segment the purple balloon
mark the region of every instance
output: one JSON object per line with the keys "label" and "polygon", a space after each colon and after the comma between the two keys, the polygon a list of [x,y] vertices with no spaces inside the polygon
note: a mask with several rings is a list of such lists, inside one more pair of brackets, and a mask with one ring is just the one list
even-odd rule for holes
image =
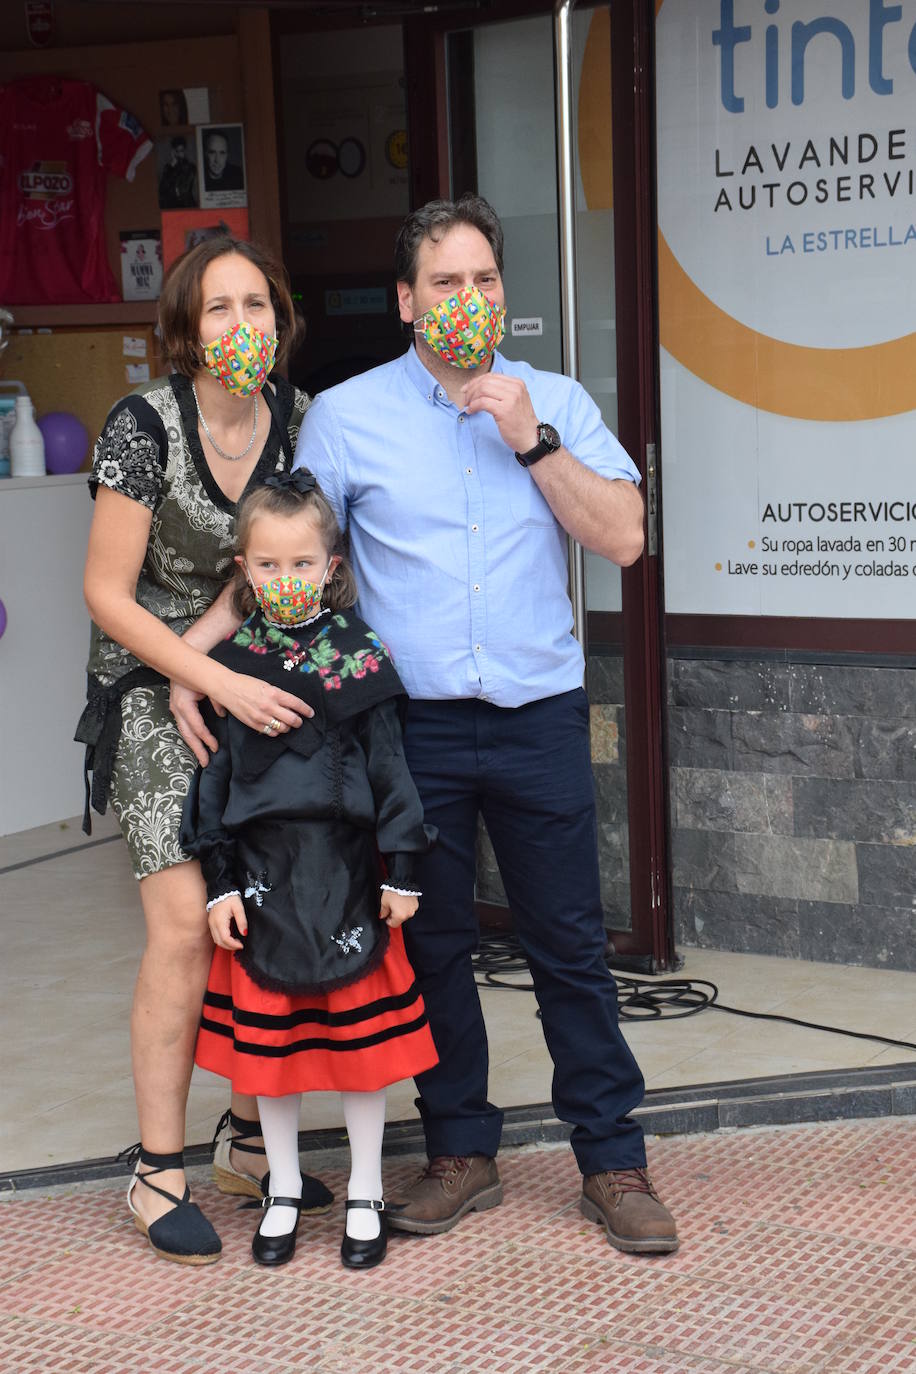
{"label": "purple balloon", "polygon": [[52,412],[45,415],[37,422],[44,438],[45,450],[45,465],[48,473],[57,475],[75,473],[81,468],[89,450],[89,434],[84,424],[73,414],[66,412]]}
{"label": "purple balloon", "polygon": [[1,639],[6,629],[7,621],[7,614],[5,606],[2,600],[0,600],[0,637]]}

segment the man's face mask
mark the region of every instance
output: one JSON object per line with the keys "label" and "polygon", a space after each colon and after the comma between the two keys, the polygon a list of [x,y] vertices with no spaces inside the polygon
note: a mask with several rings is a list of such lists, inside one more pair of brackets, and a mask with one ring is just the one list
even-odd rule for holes
{"label": "man's face mask", "polygon": [[278,345],[277,336],[264,334],[258,327],[243,320],[234,328],[204,346],[204,365],[232,396],[246,397],[262,389],[273,366]]}
{"label": "man's face mask", "polygon": [[413,323],[415,333],[421,334],[427,343],[445,362],[461,368],[476,368],[486,363],[498,347],[505,334],[505,307],[492,302],[477,286],[464,287],[447,297]]}

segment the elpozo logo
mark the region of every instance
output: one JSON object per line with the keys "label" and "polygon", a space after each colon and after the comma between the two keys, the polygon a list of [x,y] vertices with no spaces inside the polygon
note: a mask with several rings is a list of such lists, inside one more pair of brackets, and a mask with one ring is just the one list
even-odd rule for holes
{"label": "elpozo logo", "polygon": [[72,195],[73,189],[73,180],[65,162],[35,161],[29,169],[20,173],[19,180],[19,190],[25,198],[32,200],[48,201]]}
{"label": "elpozo logo", "polygon": [[825,420],[870,419],[916,409],[916,334],[912,333],[916,248],[916,0],[657,0],[660,332],[662,344],[680,363],[711,386],[747,404],[788,416]]}

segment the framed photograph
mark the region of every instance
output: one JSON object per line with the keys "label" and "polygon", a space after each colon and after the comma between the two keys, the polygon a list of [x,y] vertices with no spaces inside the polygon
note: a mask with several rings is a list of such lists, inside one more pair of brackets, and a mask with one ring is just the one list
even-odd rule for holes
{"label": "framed photograph", "polygon": [[216,209],[248,206],[245,171],[243,125],[239,124],[205,124],[197,127],[197,162],[200,169],[200,207],[204,209]]}
{"label": "framed photograph", "polygon": [[209,122],[210,116],[209,89],[205,87],[193,88],[167,88],[159,91],[160,122],[164,128],[183,127]]}
{"label": "framed photograph", "polygon": [[196,142],[193,135],[177,132],[155,140],[158,183],[158,203],[161,210],[196,208],[198,204],[198,169],[195,161],[196,153]]}
{"label": "framed photograph", "polygon": [[247,240],[249,236],[248,208],[229,208],[221,211],[205,210],[179,210],[162,212],[162,256],[163,266],[166,270],[176,258],[205,239],[222,233],[238,239]]}

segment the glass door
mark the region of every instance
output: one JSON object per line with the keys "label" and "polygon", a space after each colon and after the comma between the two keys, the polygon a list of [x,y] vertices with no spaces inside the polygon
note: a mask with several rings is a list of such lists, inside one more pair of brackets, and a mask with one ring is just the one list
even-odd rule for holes
{"label": "glass door", "polygon": [[[638,360],[653,358],[651,221],[640,198],[651,194],[647,167],[641,188],[637,141],[649,142],[633,82],[636,14],[618,16],[609,5],[569,7],[564,35],[553,12],[444,30],[441,56],[448,155],[441,193],[453,196],[476,189],[500,214],[505,233],[506,353],[542,369],[575,373],[643,473],[645,493],[655,421],[654,366],[648,377]],[[587,681],[591,703],[592,755],[597,792],[603,903],[607,928],[618,953],[664,969],[671,955],[667,898],[656,538],[635,568],[623,571],[596,555],[584,554]],[[574,177],[571,232],[575,242],[575,349],[563,327],[570,293],[561,289],[561,223],[558,211],[558,140],[563,131],[555,93],[555,59],[568,44]],[[497,906],[505,901],[491,849],[482,835],[478,880],[478,899]],[[636,205],[643,209],[643,224],[633,218]]]}

